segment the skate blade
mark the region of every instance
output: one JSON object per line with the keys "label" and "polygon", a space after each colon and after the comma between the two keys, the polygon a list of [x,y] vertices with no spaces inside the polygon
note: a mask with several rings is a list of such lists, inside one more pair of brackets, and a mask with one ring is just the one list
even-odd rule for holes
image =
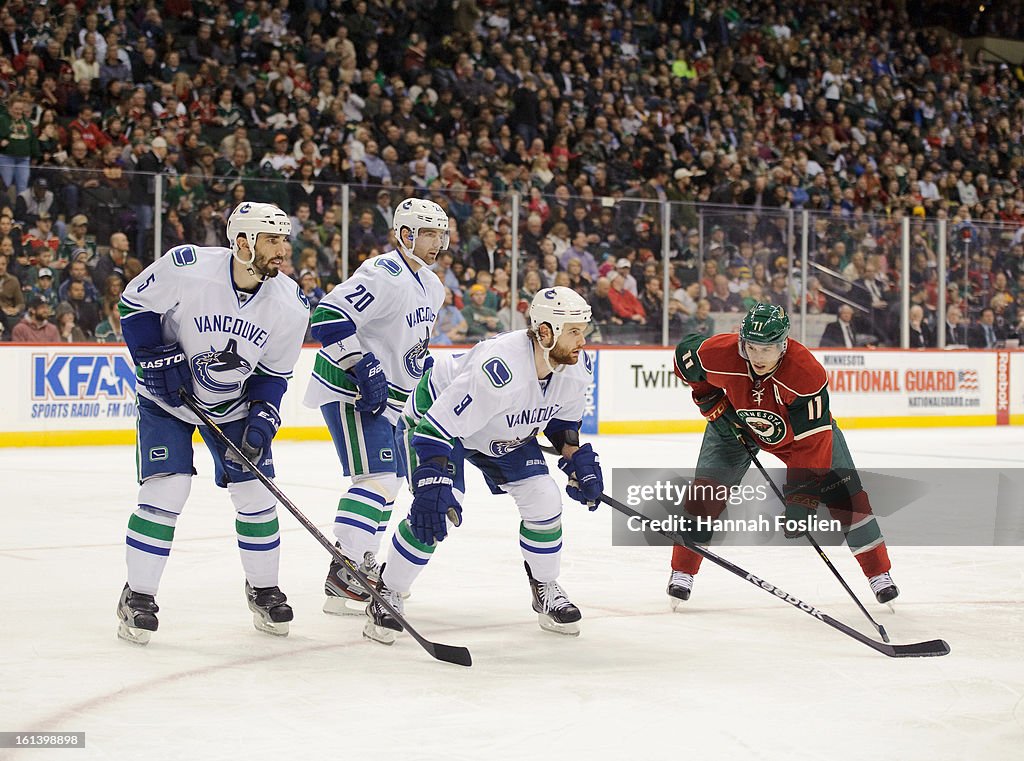
{"label": "skate blade", "polygon": [[152,631],[129,626],[125,622],[121,622],[118,628],[117,635],[119,639],[138,645],[147,645],[151,639]]}
{"label": "skate blade", "polygon": [[889,609],[892,614],[896,614],[896,609],[895,607],[894,600],[883,604]]}
{"label": "skate blade", "polygon": [[580,622],[561,623],[555,622],[548,616],[544,614],[538,614],[538,621],[541,629],[545,631],[566,636],[571,636],[575,637],[580,635]]}
{"label": "skate blade", "polygon": [[324,613],[331,615],[345,616],[348,615],[365,615],[366,601],[360,601],[345,597],[327,596],[322,609]]}
{"label": "skate blade", "polygon": [[364,626],[362,634],[364,638],[377,642],[384,645],[393,645],[396,639],[397,632],[389,628],[378,626],[368,619]]}
{"label": "skate blade", "polygon": [[284,637],[288,635],[289,631],[289,622],[274,622],[264,618],[262,615],[254,613],[253,618],[253,623],[256,630],[271,635]]}
{"label": "skate blade", "polygon": [[669,599],[670,609],[672,612],[676,612],[680,610],[683,606],[684,600],[674,597],[670,596]]}

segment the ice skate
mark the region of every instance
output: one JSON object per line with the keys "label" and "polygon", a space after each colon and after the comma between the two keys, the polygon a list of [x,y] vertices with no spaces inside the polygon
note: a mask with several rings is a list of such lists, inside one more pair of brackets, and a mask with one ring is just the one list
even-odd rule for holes
{"label": "ice skate", "polygon": [[[366,606],[366,615],[368,619],[364,625],[363,636],[369,639],[385,645],[390,645],[394,643],[397,633],[403,631],[401,623],[377,601],[371,599]],[[388,588],[381,577],[377,584],[377,592],[400,614],[404,613],[404,603],[400,594]],[[384,568],[383,564],[380,568],[382,577]]]}
{"label": "ice skate", "polygon": [[687,601],[691,593],[694,580],[694,575],[680,571],[672,570],[667,590],[670,599],[670,606],[673,611],[677,610],[681,602]]}
{"label": "ice skate", "polygon": [[580,611],[568,598],[563,588],[555,581],[540,582],[533,577],[529,564],[523,562],[529,579],[533,599],[532,606],[537,613],[540,627],[545,631],[572,636],[579,636],[581,615]]}
{"label": "ice skate", "polygon": [[116,613],[119,620],[118,637],[126,641],[145,646],[150,640],[151,634],[158,629],[158,620],[156,614],[159,610],[153,595],[140,594],[132,591],[126,582],[117,606]]}
{"label": "ice skate", "polygon": [[899,591],[888,572],[886,572],[873,576],[869,580],[870,586],[878,602],[884,604],[889,604],[892,609],[891,603],[899,595]]}
{"label": "ice skate", "polygon": [[260,588],[254,588],[246,581],[245,589],[248,605],[253,614],[253,622],[256,630],[277,636],[287,636],[289,629],[289,623],[293,618],[293,610],[287,603],[287,597],[277,586]]}
{"label": "ice skate", "polygon": [[[331,563],[325,583],[324,590],[327,597],[323,606],[323,612],[333,615],[362,615],[365,611],[365,604],[369,597],[368,593],[346,564],[334,558]],[[365,552],[362,563],[349,562],[357,566],[370,582],[376,584],[380,579],[380,567],[373,552]]]}

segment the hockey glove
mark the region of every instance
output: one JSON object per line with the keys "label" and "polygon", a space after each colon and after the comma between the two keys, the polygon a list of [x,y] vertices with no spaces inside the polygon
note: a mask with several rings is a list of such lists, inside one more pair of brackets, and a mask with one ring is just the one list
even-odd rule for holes
{"label": "hockey glove", "polygon": [[413,501],[409,518],[409,524],[413,534],[418,541],[428,545],[442,541],[447,535],[446,517],[457,527],[461,524],[462,510],[453,493],[453,479],[442,465],[435,461],[423,461],[415,470],[412,477]]}
{"label": "hockey glove", "polygon": [[260,461],[267,452],[273,439],[282,423],[278,410],[269,402],[258,400],[250,404],[245,428],[242,435],[240,448],[243,454],[255,465],[259,466]]}
{"label": "hockey glove", "polygon": [[184,403],[179,395],[179,389],[183,389],[190,395],[193,391],[193,379],[188,357],[179,344],[175,343],[151,348],[137,348],[136,357],[142,376],[143,387],[170,407],[179,407]]}
{"label": "hockey glove", "polygon": [[568,460],[562,456],[558,462],[558,467],[567,475],[569,480],[566,487],[566,493],[570,498],[587,506],[591,512],[596,510],[601,500],[601,496],[604,488],[602,471],[597,453],[593,451],[591,446],[588,442],[575,451]]}
{"label": "hockey glove", "polygon": [[757,446],[745,424],[736,412],[723,390],[716,390],[715,392],[699,398],[695,400],[701,412],[707,420],[709,425],[721,436],[729,440],[740,438],[740,443],[746,447]]}
{"label": "hockey glove", "polygon": [[367,413],[375,417],[380,415],[386,408],[388,391],[387,381],[383,368],[372,352],[368,352],[349,370],[355,379],[359,394],[355,403],[355,409],[362,413]]}

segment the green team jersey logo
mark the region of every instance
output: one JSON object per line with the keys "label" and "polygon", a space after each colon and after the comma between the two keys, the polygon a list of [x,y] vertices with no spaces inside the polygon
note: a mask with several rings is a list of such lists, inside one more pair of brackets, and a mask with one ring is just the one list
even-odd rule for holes
{"label": "green team jersey logo", "polygon": [[767,444],[774,445],[780,442],[785,437],[787,429],[785,420],[778,414],[772,411],[756,409],[741,409],[736,412],[754,433]]}

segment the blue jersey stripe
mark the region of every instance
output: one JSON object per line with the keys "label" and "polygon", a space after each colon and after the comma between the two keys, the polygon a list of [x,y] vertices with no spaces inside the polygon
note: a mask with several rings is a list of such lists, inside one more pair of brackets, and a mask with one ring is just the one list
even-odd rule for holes
{"label": "blue jersey stripe", "polygon": [[423,566],[427,564],[428,560],[412,554],[401,545],[398,539],[398,534],[396,533],[393,537],[393,545],[403,557],[413,564]]}
{"label": "blue jersey stripe", "polygon": [[240,549],[254,551],[268,551],[279,547],[280,543],[280,538],[278,537],[273,542],[266,544],[254,544],[238,540],[238,545]]}

